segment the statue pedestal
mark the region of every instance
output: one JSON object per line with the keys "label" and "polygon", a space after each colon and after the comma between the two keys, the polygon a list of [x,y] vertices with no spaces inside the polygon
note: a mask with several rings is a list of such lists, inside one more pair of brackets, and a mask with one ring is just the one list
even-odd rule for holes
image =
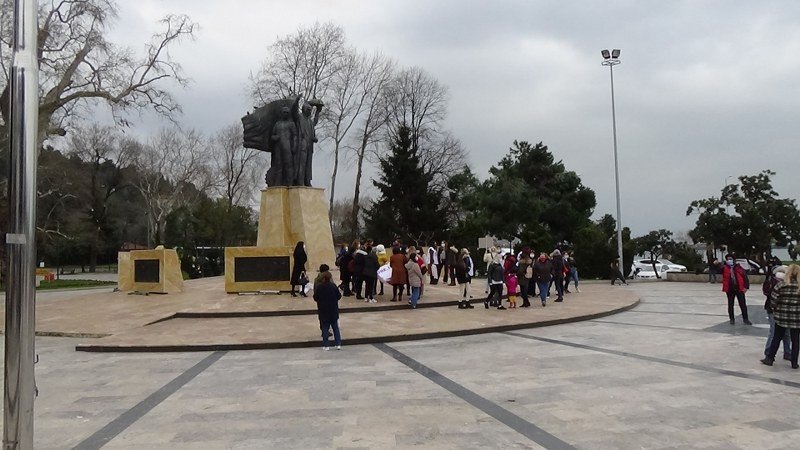
{"label": "statue pedestal", "polygon": [[157,248],[152,250],[139,250],[128,252],[118,252],[118,288],[123,291],[132,290],[144,292],[167,293],[177,293],[183,291],[183,281],[179,257],[174,249]]}
{"label": "statue pedestal", "polygon": [[258,229],[257,246],[270,248],[287,247],[293,249],[299,240],[305,243],[308,260],[306,271],[316,273],[320,265],[324,263],[334,269],[335,252],[328,214],[328,206],[325,200],[325,189],[309,187],[268,187],[262,191]]}

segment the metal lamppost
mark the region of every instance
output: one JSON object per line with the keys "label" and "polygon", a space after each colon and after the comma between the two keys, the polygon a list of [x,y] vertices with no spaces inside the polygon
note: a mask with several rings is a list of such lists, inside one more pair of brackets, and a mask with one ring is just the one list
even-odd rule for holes
{"label": "metal lamppost", "polygon": [[33,449],[34,367],[35,263],[36,259],[35,236],[38,102],[37,25],[37,2],[33,0],[14,0],[13,57],[9,75],[9,139],[8,228],[5,242],[8,256],[6,294],[4,392],[3,449]]}
{"label": "metal lamppost", "polygon": [[614,153],[614,159],[616,190],[617,226],[617,243],[618,255],[620,259],[620,268],[623,273],[626,271],[624,264],[622,238],[622,223],[620,201],[620,190],[618,160],[616,126],[615,103],[614,90],[613,67],[622,62],[619,60],[620,50],[615,48],[610,52],[606,49],[601,51],[604,60],[601,64],[604,66],[608,66],[610,70],[611,88],[612,114],[613,139]]}

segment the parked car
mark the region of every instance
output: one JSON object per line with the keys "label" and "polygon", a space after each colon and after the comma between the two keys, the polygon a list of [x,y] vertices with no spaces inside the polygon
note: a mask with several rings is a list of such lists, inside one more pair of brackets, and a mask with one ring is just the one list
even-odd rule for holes
{"label": "parked car", "polygon": [[[661,272],[686,272],[687,270],[686,266],[674,263],[666,259],[657,259],[655,262],[656,267]],[[645,271],[653,272],[653,260],[649,259],[635,259],[632,264],[631,271],[629,276],[632,277],[636,274],[638,268],[638,273]]]}
{"label": "parked car", "polygon": [[756,262],[752,260],[745,258],[737,258],[736,263],[742,267],[749,274],[757,274],[762,273],[762,269],[760,265]]}
{"label": "parked car", "polygon": [[629,278],[640,279],[652,279],[665,278],[668,271],[670,270],[668,265],[657,265],[656,267],[659,271],[657,275],[653,270],[652,265],[645,268],[636,268],[631,274]]}

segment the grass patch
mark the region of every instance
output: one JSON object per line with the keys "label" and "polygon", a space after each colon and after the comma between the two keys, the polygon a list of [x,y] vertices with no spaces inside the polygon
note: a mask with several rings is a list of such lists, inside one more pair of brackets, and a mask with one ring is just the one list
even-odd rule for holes
{"label": "grass patch", "polygon": [[36,289],[41,290],[60,289],[71,288],[80,288],[117,285],[118,284],[114,281],[87,280],[73,279],[61,279],[63,280],[41,281],[40,286]]}

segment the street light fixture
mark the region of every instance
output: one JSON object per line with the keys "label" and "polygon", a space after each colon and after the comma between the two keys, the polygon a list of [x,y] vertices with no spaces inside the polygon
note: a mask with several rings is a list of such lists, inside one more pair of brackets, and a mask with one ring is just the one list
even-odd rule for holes
{"label": "street light fixture", "polygon": [[620,190],[617,146],[616,125],[613,66],[622,63],[619,59],[620,53],[620,49],[613,49],[610,53],[608,49],[600,51],[604,59],[600,64],[604,66],[608,66],[610,70],[611,90],[612,114],[613,143],[614,151],[614,164],[615,170],[616,192],[617,224],[617,245],[618,255],[620,259],[620,269],[624,272],[624,264],[622,240],[622,224],[620,200]]}

